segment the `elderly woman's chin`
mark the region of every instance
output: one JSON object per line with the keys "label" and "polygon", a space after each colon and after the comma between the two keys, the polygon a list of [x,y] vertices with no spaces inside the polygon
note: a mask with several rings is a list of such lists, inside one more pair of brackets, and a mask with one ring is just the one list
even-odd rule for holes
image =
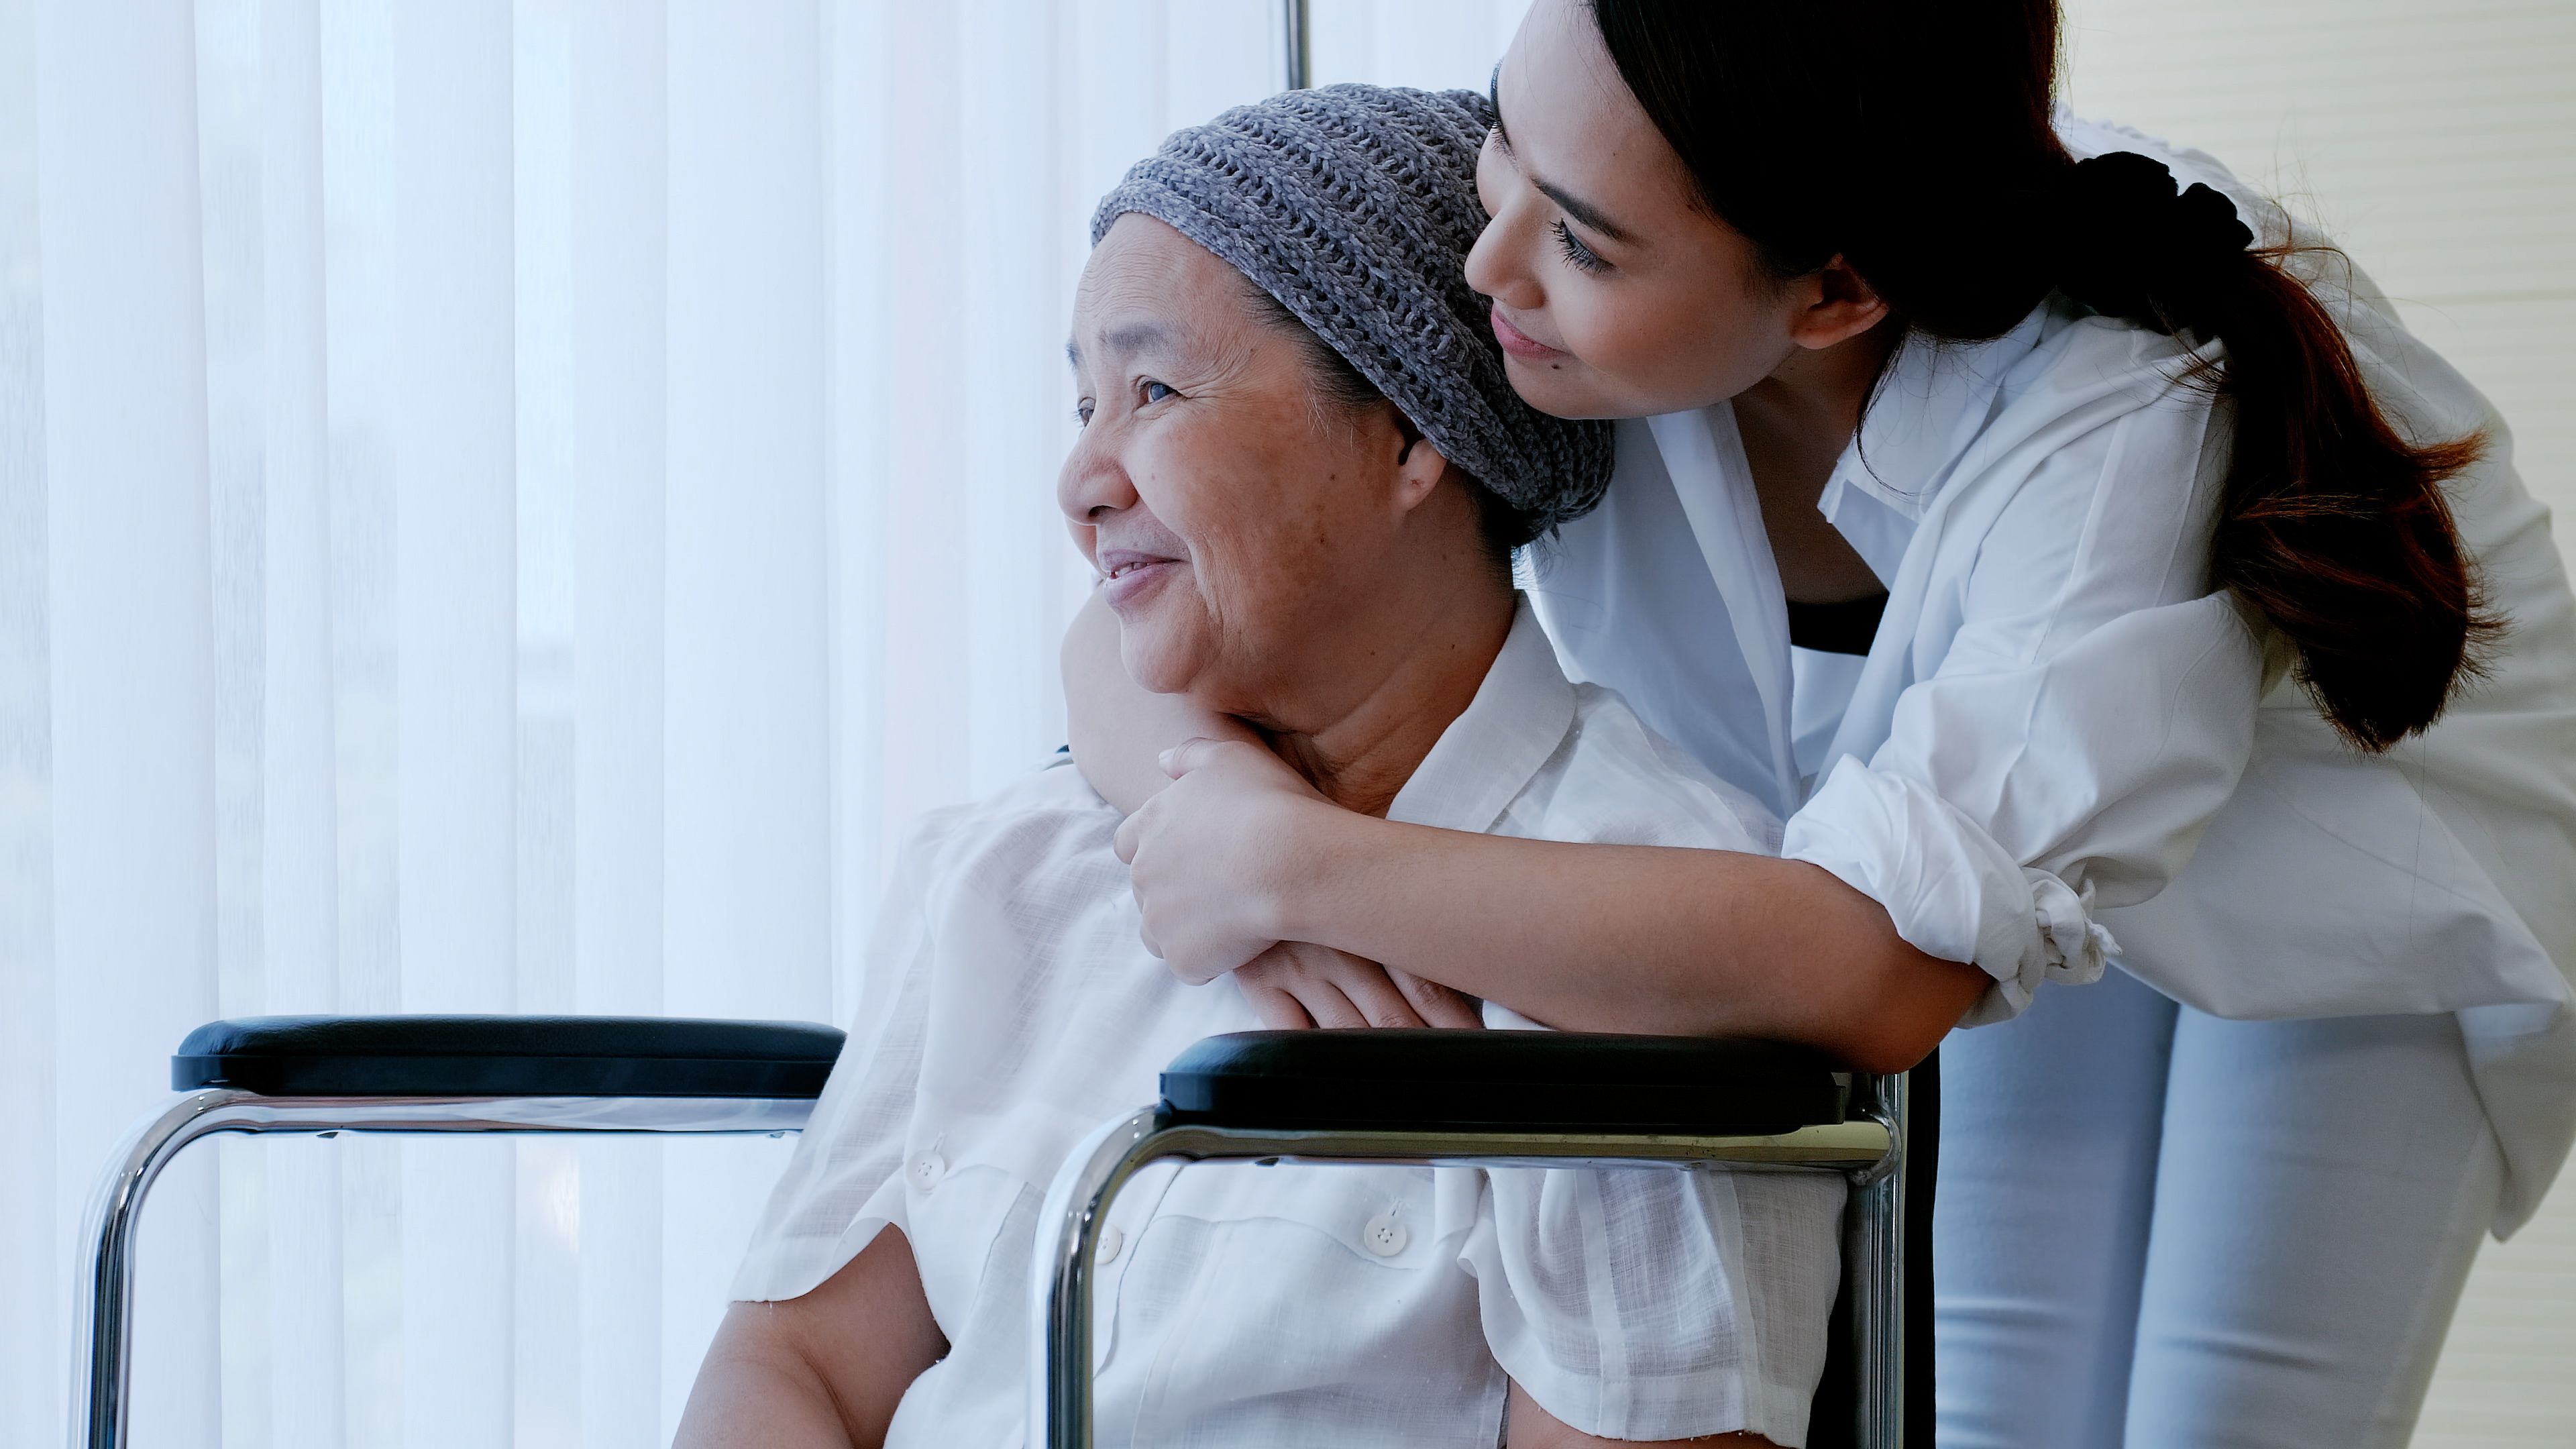
{"label": "elderly woman's chin", "polygon": [[[1121,625],[1121,658],[1127,672],[1139,687],[1158,694],[1187,693],[1201,678],[1215,654],[1209,632],[1199,619],[1175,617],[1194,612],[1169,599],[1142,599],[1114,609]],[[1184,592],[1167,588],[1157,592]]]}

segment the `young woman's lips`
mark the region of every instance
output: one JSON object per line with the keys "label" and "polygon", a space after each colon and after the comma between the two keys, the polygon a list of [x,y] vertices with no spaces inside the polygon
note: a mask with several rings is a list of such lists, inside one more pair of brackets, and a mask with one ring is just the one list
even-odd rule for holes
{"label": "young woman's lips", "polygon": [[1508,321],[1499,305],[1495,304],[1489,312],[1491,327],[1502,347],[1511,355],[1534,361],[1551,359],[1564,355],[1561,350],[1537,341],[1521,331]]}
{"label": "young woman's lips", "polygon": [[1109,571],[1101,589],[1106,601],[1113,609],[1121,609],[1139,600],[1178,568],[1181,561],[1173,558],[1132,557],[1103,561]]}

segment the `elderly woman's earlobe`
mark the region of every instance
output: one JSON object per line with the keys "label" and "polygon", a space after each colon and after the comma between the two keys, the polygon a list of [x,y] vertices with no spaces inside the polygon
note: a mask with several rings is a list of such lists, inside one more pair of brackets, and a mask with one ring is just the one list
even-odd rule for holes
{"label": "elderly woman's earlobe", "polygon": [[1404,425],[1407,438],[1397,460],[1399,495],[1403,508],[1410,510],[1432,495],[1444,480],[1456,476],[1464,483],[1464,475],[1457,472],[1437,444],[1408,424]]}

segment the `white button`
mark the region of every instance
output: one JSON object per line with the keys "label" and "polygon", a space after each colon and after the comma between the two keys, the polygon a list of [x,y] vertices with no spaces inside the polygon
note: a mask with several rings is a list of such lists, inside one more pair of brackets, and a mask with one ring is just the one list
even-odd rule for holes
{"label": "white button", "polygon": [[1123,1248],[1124,1238],[1123,1230],[1113,1223],[1104,1226],[1098,1238],[1096,1254],[1097,1262],[1106,1263],[1116,1260]]}
{"label": "white button", "polygon": [[944,1176],[946,1169],[945,1161],[935,1150],[916,1157],[909,1166],[909,1173],[914,1186],[926,1192],[936,1186]]}
{"label": "white button", "polygon": [[1392,1207],[1369,1220],[1362,1229],[1361,1242],[1365,1249],[1376,1256],[1390,1257],[1403,1252],[1409,1239],[1408,1229],[1397,1219],[1396,1209]]}

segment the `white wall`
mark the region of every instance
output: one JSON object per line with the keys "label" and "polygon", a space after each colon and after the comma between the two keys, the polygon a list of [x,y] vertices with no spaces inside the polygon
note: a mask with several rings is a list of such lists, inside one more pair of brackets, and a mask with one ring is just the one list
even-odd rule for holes
{"label": "white wall", "polygon": [[[2560,513],[2560,547],[2576,558],[2568,512],[2576,503],[2576,4],[2543,0],[2069,0],[2070,101],[2080,113],[2118,120],[2209,151],[2319,223],[2399,302],[2406,319],[2491,396],[2512,430],[2525,482]],[[2576,1443],[2576,1188],[2565,1178],[2538,1218],[2507,1244],[2488,1244],[2466,1293],[2416,1438],[2427,1449],[2518,1449]]]}

